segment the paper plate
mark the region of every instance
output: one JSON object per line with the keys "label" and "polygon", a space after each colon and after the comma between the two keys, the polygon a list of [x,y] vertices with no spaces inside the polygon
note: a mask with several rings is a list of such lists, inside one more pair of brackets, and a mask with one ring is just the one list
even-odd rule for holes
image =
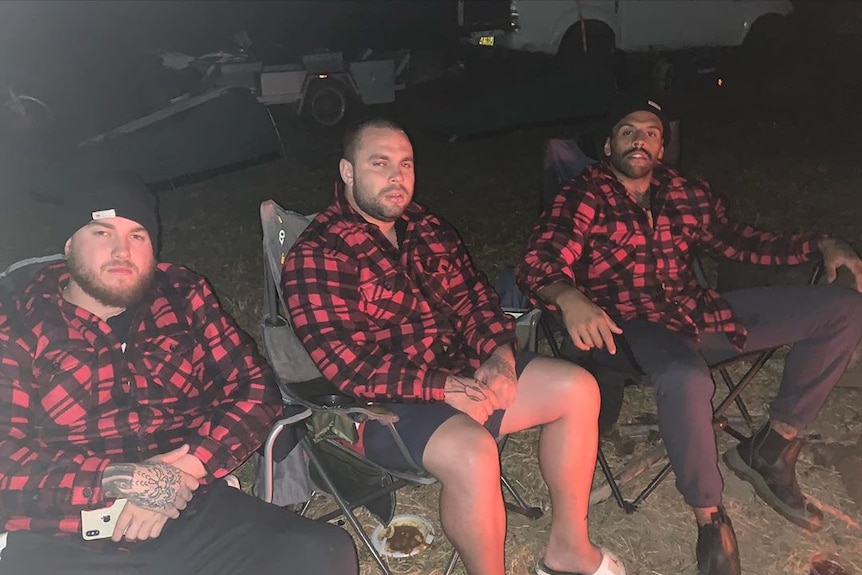
{"label": "paper plate", "polygon": [[[430,546],[434,539],[434,531],[432,525],[424,518],[414,515],[403,514],[394,516],[388,527],[378,524],[371,536],[372,544],[382,556],[396,558],[406,558],[417,554]],[[390,547],[394,542],[396,549]]]}

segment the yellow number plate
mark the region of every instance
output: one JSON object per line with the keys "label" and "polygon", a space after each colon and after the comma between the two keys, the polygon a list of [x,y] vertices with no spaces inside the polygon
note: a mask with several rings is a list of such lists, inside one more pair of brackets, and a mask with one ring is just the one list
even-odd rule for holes
{"label": "yellow number plate", "polygon": [[478,44],[481,46],[494,46],[495,37],[493,36],[480,36]]}

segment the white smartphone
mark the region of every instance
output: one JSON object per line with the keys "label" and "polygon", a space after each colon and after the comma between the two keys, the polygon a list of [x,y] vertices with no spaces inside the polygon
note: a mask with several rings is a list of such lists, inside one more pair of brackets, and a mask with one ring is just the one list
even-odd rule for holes
{"label": "white smartphone", "polygon": [[111,537],[119,516],[128,500],[124,498],[120,498],[115,500],[112,505],[103,508],[92,510],[82,510],[81,513],[83,539],[88,540],[102,539]]}

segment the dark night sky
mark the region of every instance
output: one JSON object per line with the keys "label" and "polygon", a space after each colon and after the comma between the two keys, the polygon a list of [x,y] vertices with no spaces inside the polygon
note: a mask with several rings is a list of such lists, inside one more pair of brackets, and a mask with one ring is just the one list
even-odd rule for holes
{"label": "dark night sky", "polygon": [[279,44],[291,49],[338,48],[345,46],[398,47],[439,42],[442,36],[454,39],[456,0],[392,1],[328,0],[256,1],[122,1],[25,2],[0,2],[0,30],[4,50],[34,49],[38,45],[54,45],[59,41],[82,44],[97,40],[103,44],[140,48],[165,47],[179,50],[198,51],[217,48],[237,27],[246,27],[253,37],[270,44]]}

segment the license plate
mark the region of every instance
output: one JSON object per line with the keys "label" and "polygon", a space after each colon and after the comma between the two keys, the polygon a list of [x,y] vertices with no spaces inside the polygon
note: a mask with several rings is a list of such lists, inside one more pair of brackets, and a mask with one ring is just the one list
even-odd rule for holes
{"label": "license plate", "polygon": [[494,36],[480,36],[478,44],[481,46],[494,46],[495,38]]}

